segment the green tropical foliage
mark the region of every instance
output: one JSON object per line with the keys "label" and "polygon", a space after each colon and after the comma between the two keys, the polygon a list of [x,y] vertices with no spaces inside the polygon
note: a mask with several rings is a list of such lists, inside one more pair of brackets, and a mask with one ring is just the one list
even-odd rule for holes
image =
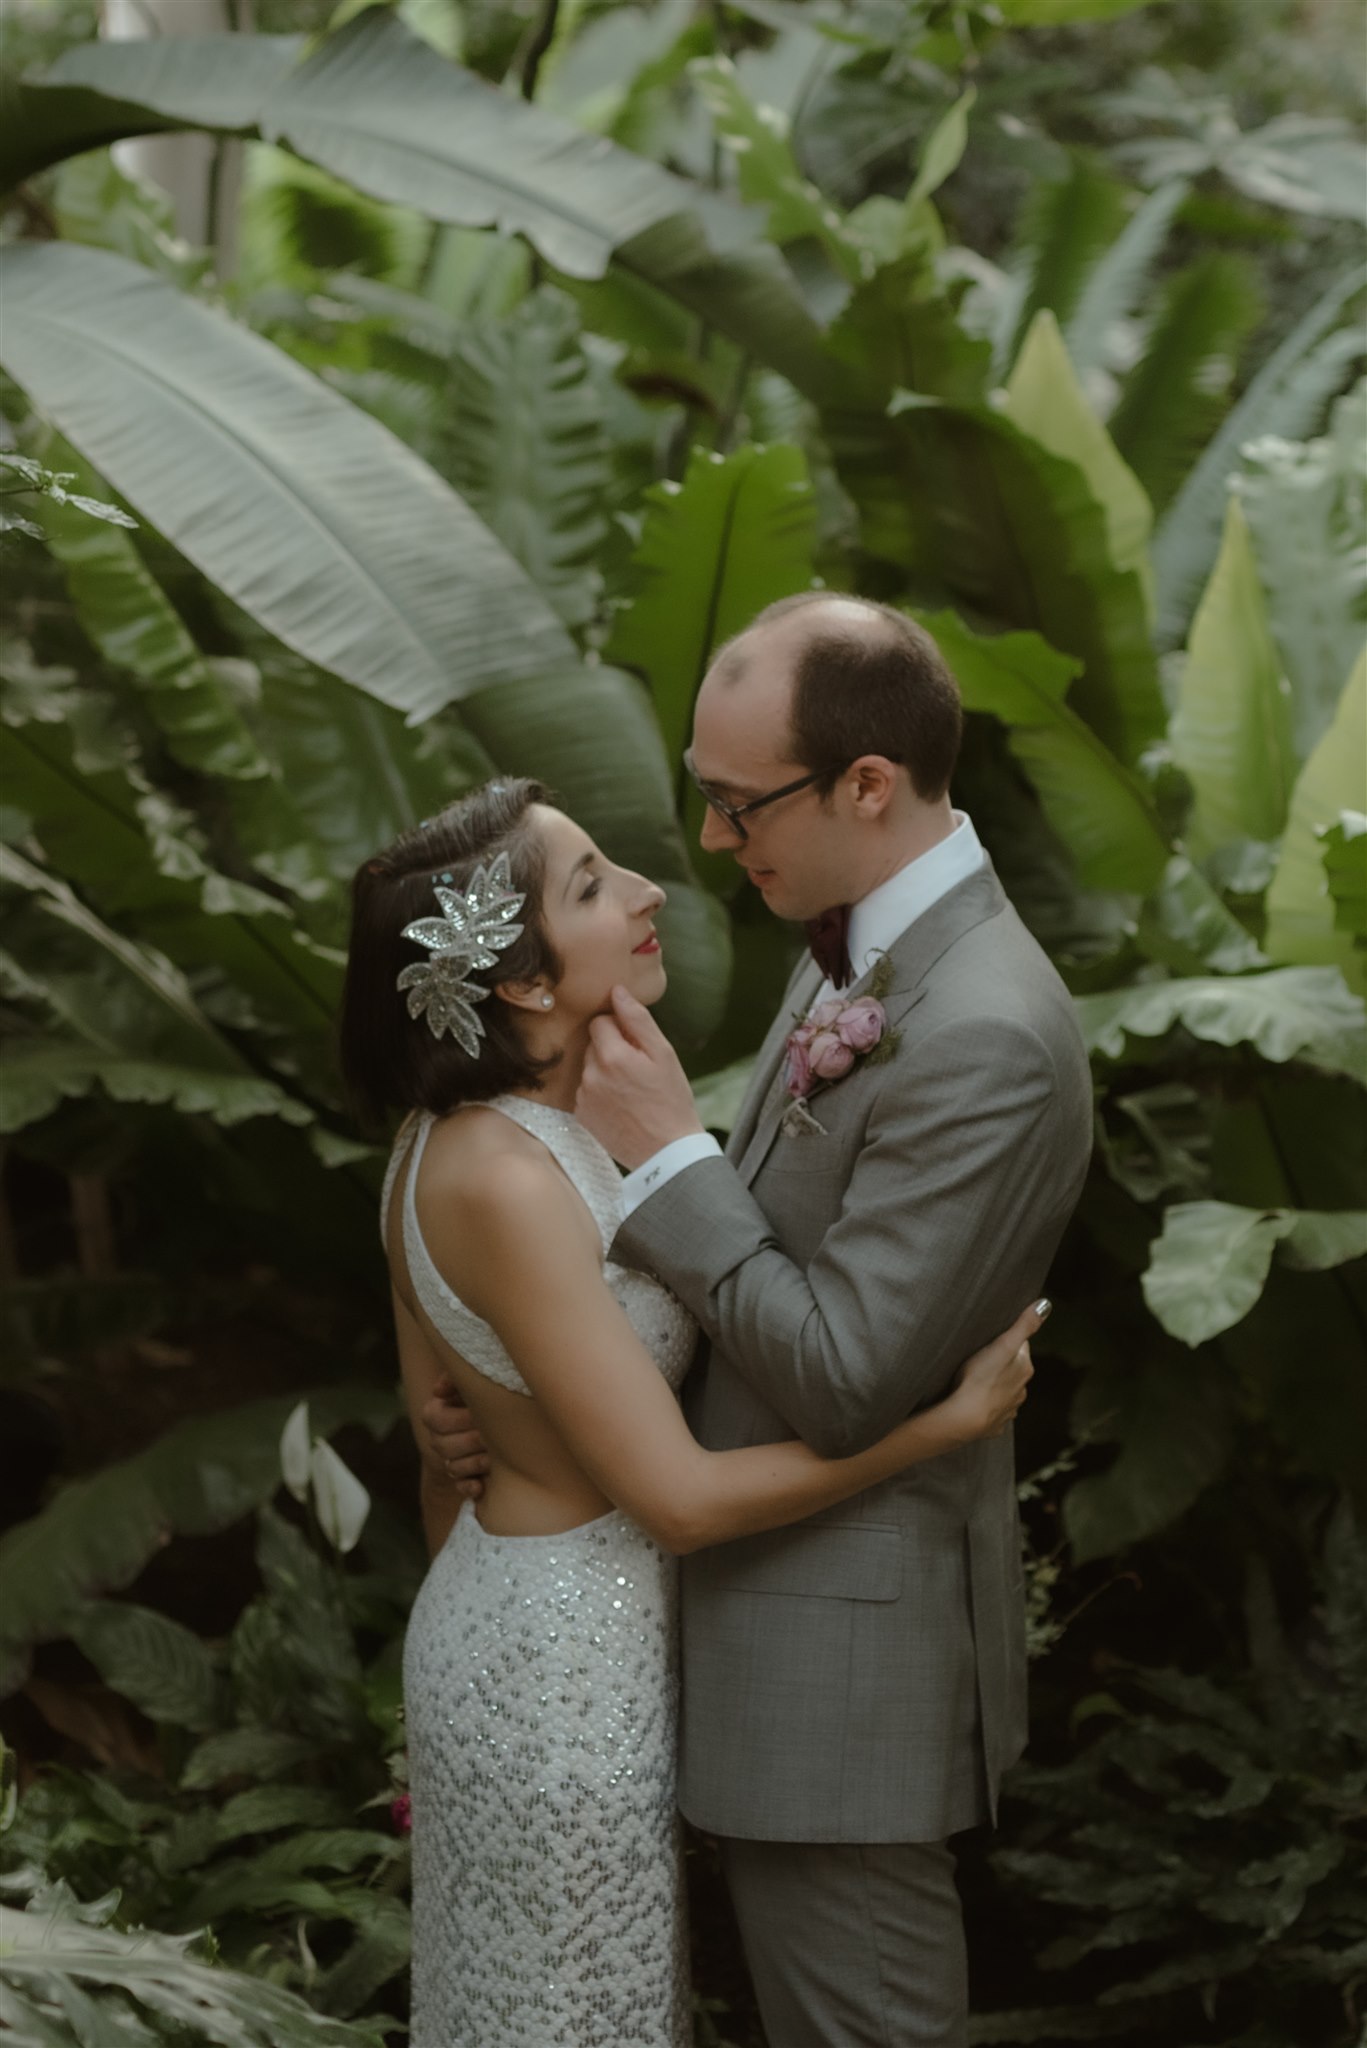
{"label": "green tropical foliage", "polygon": [[[262,34],[73,44],[9,85],[3,136],[0,710],[0,1107],[17,1268],[0,1319],[0,1382],[44,1411],[104,1398],[119,1360],[198,1358],[244,1305],[291,1359],[287,1381],[237,1386],[61,1485],[0,1541],[2,1677],[69,1746],[65,1766],[28,1782],[5,1847],[18,1973],[6,1990],[31,2039],[199,2038],[379,2040],[403,2005],[403,1847],[389,1826],[398,1634],[419,1561],[380,1499],[344,1560],[321,1542],[356,1503],[324,1453],[304,1518],[274,1508],[281,1428],[305,1387],[315,1430],[396,1417],[375,1222],[380,1158],[353,1130],[332,1055],[350,873],[379,843],[496,771],[540,775],[608,850],[666,885],[667,1009],[709,1123],[725,1130],[792,956],[790,940],[695,843],[698,811],[682,765],[695,693],[715,648],[768,601],[818,584],[880,596],[923,621],[959,676],[970,723],[958,785],[1016,904],[1073,988],[1097,1083],[1094,1169],[1060,1262],[1034,1412],[1048,1480],[1028,1490],[1037,1601],[1050,1764],[1017,1781],[1032,1818],[997,1877],[1041,1919],[1045,1966],[993,1984],[978,2038],[1272,2041],[1283,2009],[1356,1997],[1355,1818],[1333,1804],[1362,1629],[1343,1588],[1367,1494],[1367,1190],[1359,1138],[1367,1105],[1367,498],[1361,478],[1364,275],[1346,233],[1361,144],[1325,82],[1313,114],[1142,68],[1190,13],[1119,0],[1027,0],[962,8],[794,6],[566,8],[542,50],[515,9],[431,0],[336,9],[272,0]],[[247,151],[238,267],[177,241],[169,205],[110,158],[116,138],[199,129]],[[1210,1676],[1156,1672],[1173,1629],[1198,1673],[1211,1638],[1187,1585],[1197,1542],[1226,1616],[1266,1560],[1295,1623],[1276,1655],[1263,1593],[1251,1653],[1229,1635]],[[155,1581],[162,1551],[235,1543],[237,1606],[202,1636]],[[1164,1649],[1096,1691],[1120,1573],[1164,1590]],[[704,1986],[699,2039],[741,2039],[748,2021]],[[1067,85],[1104,33],[1109,72],[1094,94]],[[1289,220],[1311,267],[1286,289]],[[1294,1819],[1297,1744],[1317,1790]],[[1263,1872],[1236,1911],[1237,1868]]]}

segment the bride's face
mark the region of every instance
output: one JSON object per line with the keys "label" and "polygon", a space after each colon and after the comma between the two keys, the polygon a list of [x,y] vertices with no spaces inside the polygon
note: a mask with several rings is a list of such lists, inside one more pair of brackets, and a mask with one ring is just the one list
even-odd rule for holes
{"label": "bride's face", "polygon": [[644,1004],[655,1004],[664,993],[667,978],[652,920],[665,901],[665,891],[648,879],[609,860],[586,833],[565,814],[547,806],[535,806],[535,816],[547,857],[542,912],[547,937],[564,964],[563,976],[553,991],[559,1021],[573,1023],[609,1011],[613,985],[622,984]]}

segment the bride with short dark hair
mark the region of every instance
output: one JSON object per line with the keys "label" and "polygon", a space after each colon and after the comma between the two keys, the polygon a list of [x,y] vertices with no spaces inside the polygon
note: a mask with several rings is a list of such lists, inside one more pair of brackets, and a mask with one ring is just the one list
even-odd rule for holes
{"label": "bride with short dark hair", "polygon": [[572,1113],[593,1019],[608,1012],[614,984],[654,1004],[667,975],[654,921],[665,892],[612,860],[531,780],[494,781],[398,839],[357,871],[341,1028],[343,1069],[366,1119],[404,1111],[386,1180],[381,1218],[405,1393],[413,1423],[440,1380],[453,1381],[488,1447],[484,1497],[458,1511],[424,1473],[423,1511],[433,1561],[410,1618],[404,1670],[414,1849],[412,2044],[421,2048],[684,2048],[692,2038],[677,1812],[675,1555],[805,1519],[919,1462],[1004,1429],[1024,1398],[1035,1309],[968,1361],[956,1390],[857,1456],[823,1460],[798,1440],[709,1453],[691,1435],[675,1397],[693,1356],[696,1327],[660,1281],[609,1262],[621,1208],[619,1169]]}

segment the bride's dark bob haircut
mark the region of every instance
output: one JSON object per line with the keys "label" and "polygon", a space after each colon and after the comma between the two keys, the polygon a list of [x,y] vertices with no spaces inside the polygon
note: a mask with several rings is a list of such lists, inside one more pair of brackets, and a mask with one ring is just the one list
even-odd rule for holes
{"label": "bride's dark bob haircut", "polygon": [[437,1114],[514,1089],[535,1088],[559,1059],[535,1060],[519,1035],[517,1010],[492,994],[477,1008],[485,1032],[474,1060],[448,1035],[434,1037],[424,1017],[412,1018],[396,981],[403,967],[429,957],[425,947],[401,935],[407,924],[439,913],[433,885],[448,874],[457,892],[468,887],[477,868],[507,852],[513,886],[527,898],[518,916],[523,934],[479,980],[492,988],[496,981],[560,980],[564,966],[546,937],[543,919],[545,850],[530,808],[553,801],[541,783],[511,777],[489,782],[404,834],[358,869],[352,883],[351,933],[339,1024],[341,1069],[359,1122],[367,1132],[382,1132],[392,1110],[424,1109]]}

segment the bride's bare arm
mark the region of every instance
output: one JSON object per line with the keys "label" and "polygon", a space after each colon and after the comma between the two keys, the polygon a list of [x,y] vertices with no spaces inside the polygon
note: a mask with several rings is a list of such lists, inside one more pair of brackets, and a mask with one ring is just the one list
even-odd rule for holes
{"label": "bride's bare arm", "polygon": [[708,1452],[694,1439],[670,1390],[607,1285],[577,1197],[536,1161],[507,1161],[494,1186],[487,1185],[446,1206],[432,1255],[462,1299],[494,1327],[528,1386],[594,1484],[666,1549],[681,1553],[806,1518],[918,1463],[1000,1429],[1019,1403],[1031,1370],[1025,1344],[1042,1319],[1034,1308],[971,1360],[956,1391],[856,1456],[825,1460],[798,1441],[719,1452]]}

